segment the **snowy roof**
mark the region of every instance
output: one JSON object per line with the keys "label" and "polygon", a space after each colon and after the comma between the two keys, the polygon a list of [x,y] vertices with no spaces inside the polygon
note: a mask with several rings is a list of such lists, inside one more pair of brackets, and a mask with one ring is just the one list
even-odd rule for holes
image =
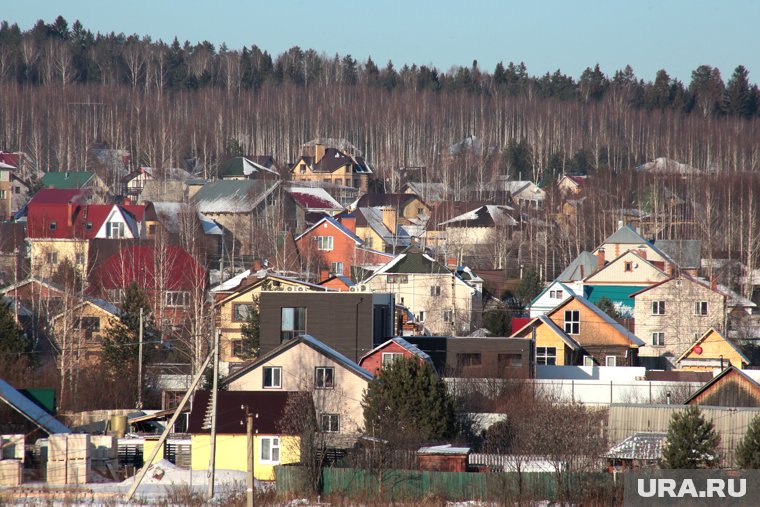
{"label": "snowy roof", "polygon": [[297,204],[307,209],[332,210],[340,210],[344,207],[328,193],[324,188],[316,187],[292,187],[286,191]]}
{"label": "snowy roof", "polygon": [[428,202],[435,202],[444,200],[446,195],[446,186],[442,183],[433,183],[409,182],[404,187]]}
{"label": "snowy roof", "polygon": [[407,231],[401,225],[397,225],[397,229],[395,234],[387,227],[383,221],[383,213],[381,208],[371,207],[373,208],[357,208],[357,212],[362,214],[367,221],[367,225],[377,234],[381,237],[384,243],[401,247],[408,247],[411,243],[411,238]]}
{"label": "snowy roof", "polygon": [[700,173],[700,170],[690,165],[665,157],[659,157],[654,160],[636,167],[636,170],[640,172],[644,171],[652,173],[669,174],[683,174],[681,175]]}
{"label": "snowy roof", "polygon": [[438,224],[439,225],[444,225],[462,227],[487,227],[510,226],[515,226],[519,223],[507,212],[514,211],[513,207],[501,205],[485,205]]}
{"label": "snowy roof", "polygon": [[252,211],[279,185],[279,181],[265,180],[224,180],[205,184],[197,192],[192,199],[197,205],[199,211],[206,213],[248,213]]}
{"label": "snowy roof", "polygon": [[235,157],[226,161],[219,170],[219,173],[222,177],[227,176],[249,176],[256,173],[265,172],[279,176],[279,173],[256,162],[244,157]]}
{"label": "snowy roof", "polygon": [[107,312],[117,316],[121,313],[118,307],[109,302],[102,299],[94,298],[88,298],[87,301],[92,304],[98,307]]}
{"label": "snowy roof", "polygon": [[198,211],[198,217],[201,223],[205,235],[222,235],[224,234],[222,229],[217,222],[211,219],[202,213]]}
{"label": "snowy roof", "polygon": [[324,217],[294,239],[297,241],[316,228],[324,222],[328,222],[345,234],[350,238],[358,245],[362,245],[363,241],[357,236],[352,232],[335,219],[329,216],[324,216]]}
{"label": "snowy roof", "polygon": [[606,458],[619,459],[645,460],[650,461],[659,460],[661,457],[663,444],[666,437],[666,433],[660,432],[640,432],[632,435],[610,449],[606,455]]}
{"label": "snowy roof", "polygon": [[251,270],[249,269],[230,278],[222,282],[215,287],[210,289],[210,292],[216,292],[230,290],[240,285],[241,282],[251,275]]}
{"label": "snowy roof", "polygon": [[454,454],[452,455],[471,454],[471,448],[467,447],[454,447],[450,444],[446,444],[444,445],[433,446],[427,447],[423,447],[418,450],[418,454],[448,454],[446,455]]}

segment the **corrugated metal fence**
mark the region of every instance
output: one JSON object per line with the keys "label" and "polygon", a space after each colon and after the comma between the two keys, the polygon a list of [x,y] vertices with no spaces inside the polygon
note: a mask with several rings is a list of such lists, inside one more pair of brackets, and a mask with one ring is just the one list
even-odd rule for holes
{"label": "corrugated metal fence", "polygon": [[[553,500],[557,498],[557,483],[555,474],[542,472],[524,473],[470,473],[434,472],[407,470],[391,470],[373,471],[351,468],[325,468],[322,473],[322,495],[337,495],[356,499],[381,497],[391,501],[410,500],[433,496],[453,500],[468,500],[475,499],[498,500],[517,498],[522,477],[522,497]],[[615,487],[612,475],[605,473],[574,473],[565,475],[564,491],[587,491],[593,487],[597,491],[606,491],[614,495]],[[305,476],[302,466],[280,466],[275,468],[278,493],[303,493]]]}
{"label": "corrugated metal fence", "polygon": [[[672,414],[676,412],[688,408],[683,405],[664,405],[614,404],[609,407],[608,426],[610,444],[614,445],[637,432],[667,432]],[[725,467],[735,467],[735,451],[740,439],[744,437],[749,424],[756,415],[760,414],[760,408],[732,408],[699,406],[704,415],[714,423],[715,427],[721,438],[719,450],[722,460],[721,465]]]}

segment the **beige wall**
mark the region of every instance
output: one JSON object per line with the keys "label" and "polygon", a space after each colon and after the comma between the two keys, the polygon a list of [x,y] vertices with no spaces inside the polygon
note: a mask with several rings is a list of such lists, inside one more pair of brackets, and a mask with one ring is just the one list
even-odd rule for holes
{"label": "beige wall", "polygon": [[[299,343],[260,365],[242,377],[229,384],[229,391],[263,391],[263,367],[277,366],[282,368],[281,383],[281,391],[310,391],[313,396],[317,414],[323,413],[338,414],[340,418],[340,434],[356,435],[363,427],[363,413],[361,401],[368,384],[367,380],[346,369],[341,365],[323,355],[304,343]],[[334,389],[314,389],[315,367],[334,367]]]}
{"label": "beige wall", "polygon": [[[634,285],[652,285],[666,280],[668,276],[651,264],[631,252],[627,252],[606,267],[587,279],[584,283],[593,284],[605,284],[607,283],[617,285],[629,284]],[[631,271],[625,271],[626,263],[631,263]]]}
{"label": "beige wall", "polygon": [[[292,181],[307,181],[340,184],[344,186],[354,187],[354,180],[359,180],[359,190],[363,192],[367,192],[368,178],[368,174],[356,174],[352,173],[348,164],[331,172],[312,172],[308,165],[301,161],[292,169]],[[345,184],[347,179],[350,184]]]}
{"label": "beige wall", "polygon": [[[99,356],[102,349],[102,337],[111,326],[114,321],[115,317],[94,304],[86,303],[74,308],[72,312],[58,315],[54,318],[53,325],[54,337],[59,347],[66,347],[72,354],[72,360],[81,360],[91,364],[99,362]],[[74,327],[76,319],[82,319],[86,317],[96,317],[100,319],[100,331],[88,337],[84,329]]]}
{"label": "beige wall", "polygon": [[[722,327],[724,318],[725,302],[723,296],[707,287],[686,279],[675,279],[635,296],[634,312],[636,335],[648,345],[640,348],[640,356],[659,356],[668,353],[673,355],[673,360],[677,359],[696,339],[700,337],[711,327]],[[665,301],[665,315],[652,315],[652,305],[653,301]],[[665,346],[652,346],[652,336],[654,332],[665,332]],[[696,301],[708,301],[707,315],[695,315],[695,305]]]}
{"label": "beige wall", "polygon": [[[48,278],[58,270],[58,265],[65,259],[69,259],[72,264],[80,269],[83,274],[86,274],[88,269],[88,254],[89,244],[87,240],[75,239],[29,239],[31,250],[31,270],[32,276],[44,278]],[[57,253],[57,263],[53,264],[48,262],[47,253]],[[77,260],[84,261],[78,264]]]}

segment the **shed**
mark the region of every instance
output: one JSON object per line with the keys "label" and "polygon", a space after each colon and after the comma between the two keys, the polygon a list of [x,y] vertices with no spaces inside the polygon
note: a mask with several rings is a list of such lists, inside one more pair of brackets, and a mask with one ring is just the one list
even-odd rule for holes
{"label": "shed", "polygon": [[419,468],[421,471],[466,472],[468,468],[469,460],[471,449],[467,447],[454,447],[450,444],[441,445],[421,448],[417,451]]}
{"label": "shed", "polygon": [[663,444],[666,436],[665,432],[637,432],[627,438],[618,444],[611,448],[605,456],[609,460],[610,470],[623,470],[632,468],[651,467],[656,466],[661,456]]}

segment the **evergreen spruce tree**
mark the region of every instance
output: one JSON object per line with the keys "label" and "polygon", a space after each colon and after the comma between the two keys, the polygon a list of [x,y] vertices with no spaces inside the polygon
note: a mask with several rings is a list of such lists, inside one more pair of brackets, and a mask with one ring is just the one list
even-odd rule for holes
{"label": "evergreen spruce tree", "polygon": [[143,309],[143,360],[147,362],[153,347],[146,342],[155,342],[160,339],[160,334],[154,323],[146,295],[140,290],[136,283],[132,282],[125,291],[124,302],[121,307],[120,321],[111,321],[109,328],[103,336],[102,351],[103,364],[113,373],[136,368],[139,355],[139,347],[140,309]]}
{"label": "evergreen spruce tree", "polygon": [[259,302],[258,297],[254,297],[251,311],[248,314],[244,323],[241,328],[241,333],[243,349],[241,358],[246,359],[258,357],[260,350],[260,319]]}
{"label": "evergreen spruce tree", "polygon": [[545,288],[538,273],[534,268],[529,268],[525,270],[523,277],[520,281],[515,291],[515,295],[521,306],[525,307]]}
{"label": "evergreen spruce tree", "polygon": [[598,300],[596,304],[597,307],[612,318],[618,318],[619,316],[618,312],[612,300],[605,296],[604,296]]}
{"label": "evergreen spruce tree", "polygon": [[420,362],[417,357],[398,359],[383,367],[370,383],[362,401],[366,431],[371,435],[392,442],[398,442],[402,436],[417,445],[419,442],[444,439],[452,436],[456,427],[454,404],[447,390],[444,382],[435,372],[429,362]]}
{"label": "evergreen spruce tree", "polygon": [[760,415],[753,418],[744,436],[737,446],[736,453],[736,457],[737,465],[743,469],[760,469]]}
{"label": "evergreen spruce tree", "polygon": [[0,298],[0,358],[11,360],[31,351],[31,343],[25,336],[23,331],[16,321],[11,306]]}
{"label": "evergreen spruce tree", "polygon": [[691,406],[685,410],[677,412],[672,415],[663,449],[663,455],[662,464],[664,468],[677,469],[687,469],[710,468],[718,466],[718,457],[717,448],[721,439],[714,429],[714,424],[706,419],[697,406]]}

